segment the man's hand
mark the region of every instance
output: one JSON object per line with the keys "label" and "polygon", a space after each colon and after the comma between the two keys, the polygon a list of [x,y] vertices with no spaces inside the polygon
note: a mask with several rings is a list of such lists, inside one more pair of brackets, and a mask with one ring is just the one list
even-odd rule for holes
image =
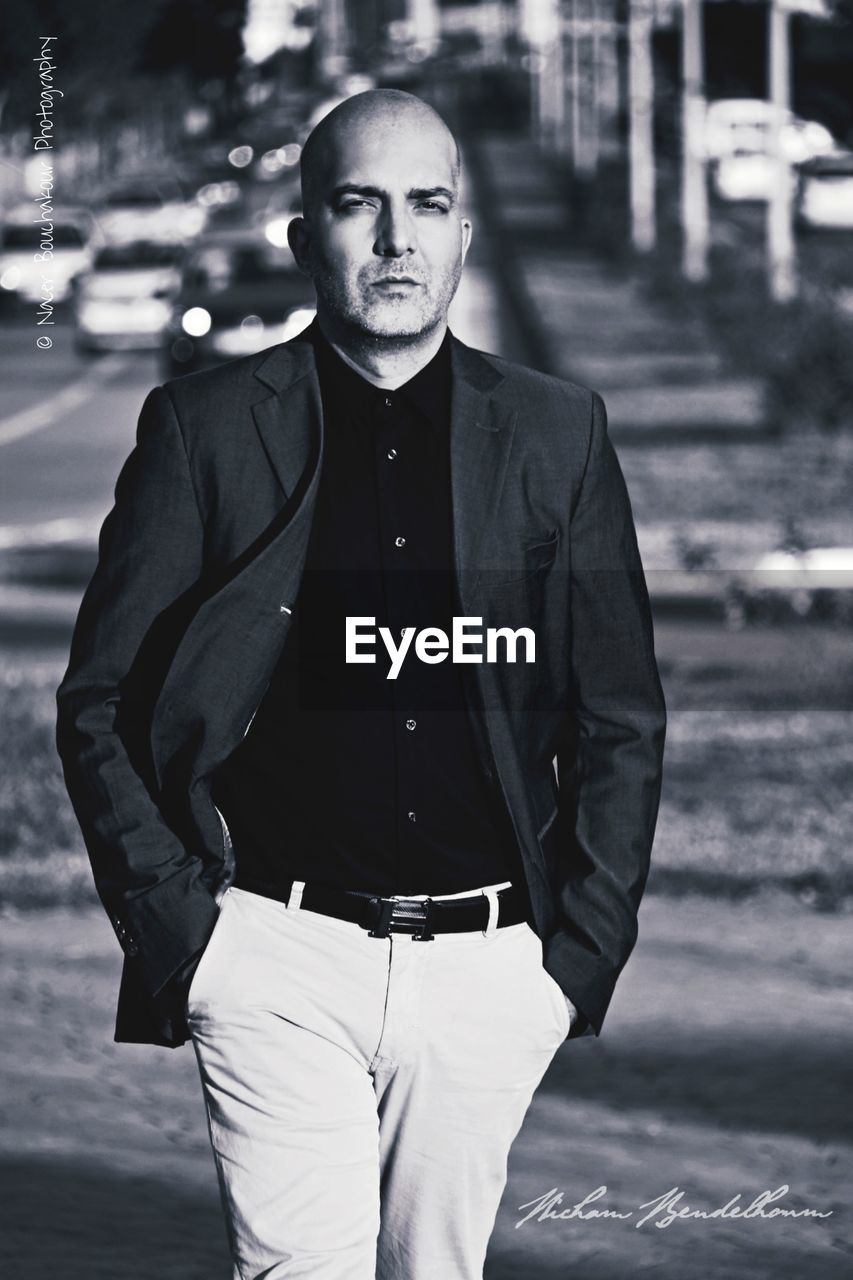
{"label": "man's hand", "polygon": [[569,1030],[568,1034],[574,1038],[579,1038],[594,1035],[594,1029],[592,1025],[585,1016],[581,1013],[568,996],[563,993],[566,1004],[569,1014]]}

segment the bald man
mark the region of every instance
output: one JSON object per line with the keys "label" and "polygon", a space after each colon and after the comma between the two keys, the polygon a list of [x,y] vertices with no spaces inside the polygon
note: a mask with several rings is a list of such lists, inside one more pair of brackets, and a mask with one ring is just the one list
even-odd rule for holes
{"label": "bald man", "polygon": [[473,230],[459,203],[459,148],[440,116],[412,95],[383,89],[349,98],[315,127],[302,152],[303,213],[289,224],[290,250],[317,290],[317,319],[293,341],[153,389],[142,408],[136,447],[121,473],[59,693],[58,745],[100,893],[125,954],[116,1039],[175,1046],[191,1038],[197,1059],[237,1280],[472,1280],[480,1276],[506,1179],[507,1156],[538,1083],[564,1040],[597,1033],[634,940],[657,814],[665,721],[648,600],[625,486],[596,393],[466,347],[446,324]]}

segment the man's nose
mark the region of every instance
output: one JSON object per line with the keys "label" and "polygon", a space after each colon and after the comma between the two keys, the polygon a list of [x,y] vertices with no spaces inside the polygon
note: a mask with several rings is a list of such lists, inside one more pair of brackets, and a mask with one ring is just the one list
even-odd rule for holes
{"label": "man's nose", "polygon": [[393,204],[387,204],[382,212],[374,251],[383,256],[400,257],[415,250],[416,246],[416,237],[414,223],[407,208]]}

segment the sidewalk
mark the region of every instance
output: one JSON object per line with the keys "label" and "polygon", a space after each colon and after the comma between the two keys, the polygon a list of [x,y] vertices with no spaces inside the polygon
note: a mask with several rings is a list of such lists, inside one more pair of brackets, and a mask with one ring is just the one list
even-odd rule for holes
{"label": "sidewalk", "polygon": [[466,138],[465,155],[479,193],[478,205],[487,210],[489,229],[499,244],[505,281],[538,349],[540,368],[601,391],[607,401],[609,424],[614,434],[728,434],[753,436],[767,429],[763,379],[739,376],[727,369],[708,332],[697,323],[686,325],[644,295],[640,282],[573,242],[572,211],[555,167],[524,135],[484,134]]}

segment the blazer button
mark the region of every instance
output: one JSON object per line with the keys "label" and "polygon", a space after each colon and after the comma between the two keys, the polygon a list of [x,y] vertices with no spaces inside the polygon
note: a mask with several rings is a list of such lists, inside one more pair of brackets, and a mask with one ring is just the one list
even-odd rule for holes
{"label": "blazer button", "polygon": [[135,941],[127,941],[125,948],[125,954],[129,957],[135,957],[138,953],[139,948]]}

